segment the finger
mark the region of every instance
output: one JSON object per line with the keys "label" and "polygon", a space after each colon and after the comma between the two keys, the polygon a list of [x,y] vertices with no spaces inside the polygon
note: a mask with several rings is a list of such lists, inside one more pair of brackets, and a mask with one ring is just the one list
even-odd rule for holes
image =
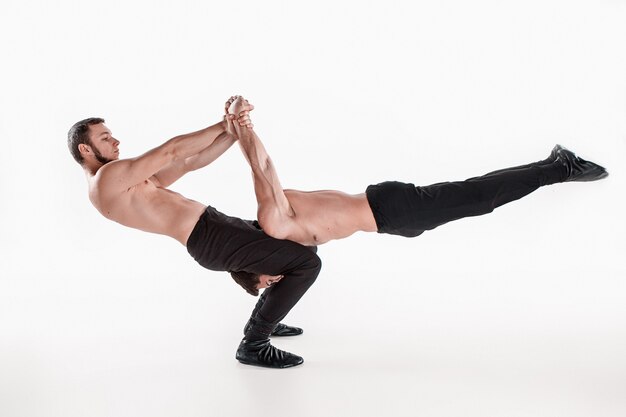
{"label": "finger", "polygon": [[225,112],[228,113],[228,111],[233,101],[232,97],[226,101],[225,106]]}

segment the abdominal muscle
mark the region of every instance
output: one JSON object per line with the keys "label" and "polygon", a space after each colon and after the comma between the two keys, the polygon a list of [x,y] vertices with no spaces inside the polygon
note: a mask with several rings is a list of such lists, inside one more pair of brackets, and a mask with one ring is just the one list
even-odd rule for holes
{"label": "abdominal muscle", "polygon": [[347,237],[358,231],[364,231],[373,232],[377,230],[375,221],[365,194],[350,195],[342,192],[329,190],[306,192],[294,190],[284,190],[285,195],[289,201],[294,213],[290,220],[291,225],[286,239],[295,241],[301,244],[310,246],[325,243],[331,240],[340,239]]}

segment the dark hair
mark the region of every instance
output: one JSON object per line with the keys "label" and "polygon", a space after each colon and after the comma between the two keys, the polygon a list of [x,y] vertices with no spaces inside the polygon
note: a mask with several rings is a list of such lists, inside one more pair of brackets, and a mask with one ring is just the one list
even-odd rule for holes
{"label": "dark hair", "polygon": [[68,147],[73,157],[79,164],[83,164],[84,160],[78,148],[79,144],[84,144],[91,145],[88,133],[89,133],[89,126],[104,123],[105,119],[92,117],[80,121],[74,124],[70,129],[68,133]]}
{"label": "dark hair", "polygon": [[239,272],[230,272],[231,276],[235,281],[239,285],[250,294],[254,296],[259,296],[259,290],[255,287],[260,283],[259,275],[247,272],[241,271]]}

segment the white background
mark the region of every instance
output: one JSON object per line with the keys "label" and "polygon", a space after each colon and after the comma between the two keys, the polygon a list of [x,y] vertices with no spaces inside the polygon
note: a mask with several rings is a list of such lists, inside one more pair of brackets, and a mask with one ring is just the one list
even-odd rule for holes
{"label": "white background", "polygon": [[[626,128],[626,2],[617,0],[465,1],[262,1],[111,1],[107,2],[3,0],[0,10],[0,199],[0,416],[461,416],[626,416],[626,269],[623,261]],[[284,186],[306,190],[328,188],[361,193],[368,184],[393,179],[421,184],[460,179],[544,158],[556,142],[608,167],[611,175],[605,182],[552,185],[486,216],[454,222],[413,240],[365,233],[319,247],[324,266],[318,280],[285,321],[305,328],[305,335],[274,344],[306,357],[304,366],[283,371],[246,367],[233,360],[243,326],[255,301],[223,274],[201,269],[175,240],[121,227],[102,218],[88,202],[83,174],[66,149],[66,132],[75,121],[89,116],[103,116],[121,143],[122,157],[135,156],[175,136],[219,121],[226,97],[241,93],[255,103],[254,122],[277,166]],[[254,218],[255,206],[248,167],[236,147],[214,164],[181,180],[173,189],[237,217]]]}

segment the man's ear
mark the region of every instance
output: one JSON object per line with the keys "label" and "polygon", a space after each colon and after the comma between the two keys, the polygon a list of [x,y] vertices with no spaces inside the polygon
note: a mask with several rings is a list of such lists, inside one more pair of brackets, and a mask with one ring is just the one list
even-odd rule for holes
{"label": "man's ear", "polygon": [[84,153],[88,154],[91,153],[91,148],[89,145],[83,144],[79,144],[78,147],[78,149],[80,153]]}

